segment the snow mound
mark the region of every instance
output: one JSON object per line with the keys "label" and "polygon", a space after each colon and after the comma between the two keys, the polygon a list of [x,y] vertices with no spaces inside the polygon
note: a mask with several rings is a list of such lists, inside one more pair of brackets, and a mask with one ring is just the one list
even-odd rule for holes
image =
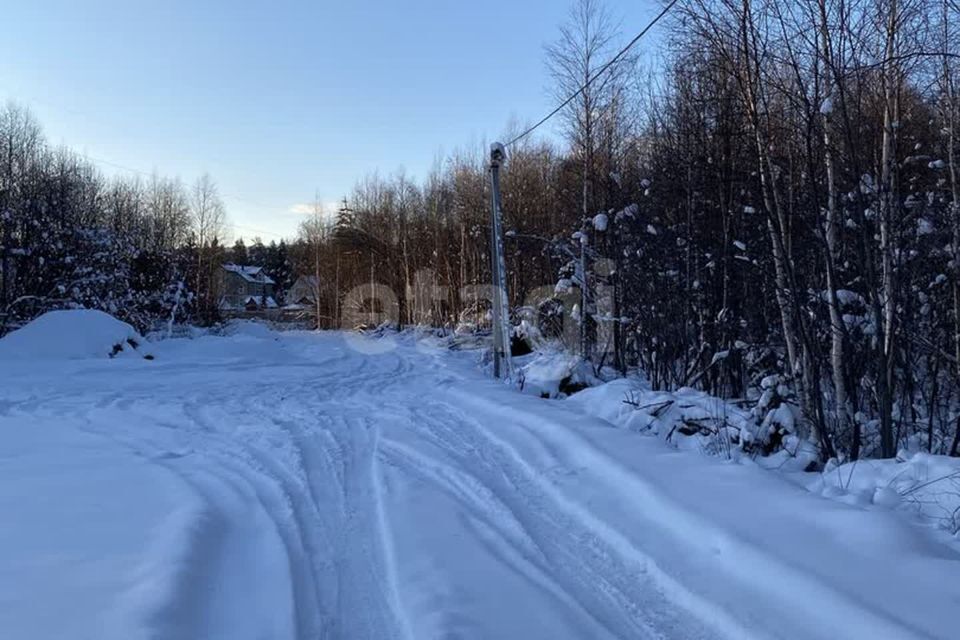
{"label": "snow mound", "polygon": [[625,400],[644,390],[645,386],[641,381],[629,378],[622,378],[600,385],[585,389],[569,397],[566,402],[577,406],[586,414],[598,417],[614,424],[623,424],[634,410]]}
{"label": "snow mound", "polygon": [[842,502],[861,506],[872,505],[878,508],[904,510],[915,514],[925,521],[933,523],[953,534],[960,533],[960,459],[920,452],[914,453],[901,452],[897,459],[879,460],[862,460],[841,465],[830,464],[808,488],[813,492]]}
{"label": "snow mound", "polygon": [[152,355],[143,352],[141,348],[147,341],[131,326],[99,310],[59,310],[45,313],[23,327],[0,339],[0,361],[17,359],[68,360],[125,356],[140,356],[152,360]]}
{"label": "snow mound", "polygon": [[563,350],[555,350],[545,349],[520,358],[513,358],[519,369],[521,390],[527,393],[547,398],[556,398],[602,382],[593,375],[590,365],[577,356]]}
{"label": "snow mound", "polygon": [[795,419],[790,403],[782,402],[771,408],[771,397],[758,404],[761,410],[759,416],[732,403],[691,388],[683,388],[673,391],[652,390],[643,380],[619,379],[577,392],[566,400],[585,414],[597,417],[629,430],[656,436],[678,449],[698,451],[731,459],[741,459],[744,455],[751,457],[761,452],[765,455],[757,461],[763,466],[797,470],[805,469],[815,457],[815,451],[795,433]]}
{"label": "snow mound", "polygon": [[595,215],[592,221],[594,228],[598,231],[602,232],[607,230],[608,224],[608,217],[605,213],[600,213]]}

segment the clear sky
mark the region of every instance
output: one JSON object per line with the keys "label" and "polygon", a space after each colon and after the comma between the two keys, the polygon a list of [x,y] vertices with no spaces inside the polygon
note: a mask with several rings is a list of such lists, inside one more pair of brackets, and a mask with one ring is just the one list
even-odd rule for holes
{"label": "clear sky", "polygon": [[[553,106],[547,87],[542,46],[554,39],[570,5],[566,0],[161,0],[20,0],[6,3],[0,23],[0,100],[15,100],[35,112],[52,144],[62,143],[99,161],[105,174],[124,173],[118,166],[191,180],[206,170],[219,184],[235,234],[268,240],[293,234],[315,192],[330,203],[348,194],[355,180],[375,170],[387,175],[403,168],[411,177],[423,177],[441,151],[492,140],[513,120],[525,123],[537,120]],[[625,40],[640,30],[660,9],[656,0],[608,0],[610,11],[621,18]]]}

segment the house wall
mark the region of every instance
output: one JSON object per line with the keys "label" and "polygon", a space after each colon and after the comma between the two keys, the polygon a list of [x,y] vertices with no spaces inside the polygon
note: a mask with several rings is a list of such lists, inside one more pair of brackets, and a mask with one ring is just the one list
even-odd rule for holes
{"label": "house wall", "polygon": [[259,298],[266,296],[271,297],[275,297],[275,287],[269,284],[247,281],[241,275],[229,271],[223,270],[221,275],[223,298],[227,303],[233,306],[241,305],[248,296],[255,296]]}
{"label": "house wall", "polygon": [[305,298],[315,302],[317,295],[317,288],[311,280],[301,275],[290,289],[286,296],[287,302],[298,302]]}

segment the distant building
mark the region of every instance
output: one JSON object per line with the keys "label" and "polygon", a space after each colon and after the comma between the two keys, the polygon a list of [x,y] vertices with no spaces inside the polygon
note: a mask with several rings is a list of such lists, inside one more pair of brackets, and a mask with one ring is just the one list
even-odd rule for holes
{"label": "distant building", "polygon": [[276,282],[268,276],[260,266],[246,266],[229,263],[223,265],[220,274],[221,279],[220,288],[221,293],[220,305],[222,309],[252,311],[277,308],[276,298]]}
{"label": "distant building", "polygon": [[317,276],[313,275],[300,275],[288,291],[285,299],[288,305],[297,305],[305,307],[310,307],[315,306],[319,293],[319,280]]}

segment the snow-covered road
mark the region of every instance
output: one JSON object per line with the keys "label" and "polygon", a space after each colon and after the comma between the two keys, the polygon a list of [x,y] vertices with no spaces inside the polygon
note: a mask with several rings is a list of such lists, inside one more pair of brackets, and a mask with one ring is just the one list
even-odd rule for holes
{"label": "snow-covered road", "polygon": [[483,377],[470,356],[410,340],[378,354],[356,349],[342,334],[265,334],[169,341],[156,346],[157,360],[99,360],[0,368],[0,510],[6,522],[0,530],[0,636],[14,638],[418,639],[424,638],[712,638],[716,637],[861,638],[951,637],[950,612],[960,605],[956,553],[886,513],[859,510],[818,499],[785,482],[767,480],[761,471],[669,451],[659,443],[578,413],[569,403],[526,397]]}

